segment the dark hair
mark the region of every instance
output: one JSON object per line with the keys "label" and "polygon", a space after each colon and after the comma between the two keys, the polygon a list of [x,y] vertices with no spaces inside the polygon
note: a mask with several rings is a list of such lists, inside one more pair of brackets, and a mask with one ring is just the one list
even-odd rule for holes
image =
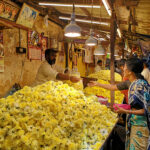
{"label": "dark hair", "polygon": [[45,52],[45,58],[53,53],[57,53],[58,51],[52,48],[50,49],[46,49]]}
{"label": "dark hair", "polygon": [[102,60],[98,60],[97,63],[97,64],[102,63]]}
{"label": "dark hair", "polygon": [[125,65],[126,59],[121,59],[118,63],[119,68],[120,67]]}
{"label": "dark hair", "polygon": [[143,63],[140,59],[133,57],[135,58],[131,58],[126,61],[126,63],[128,70],[129,70],[134,73],[137,78],[139,79],[143,79],[145,78],[141,75],[141,71],[142,73],[144,66],[143,68]]}
{"label": "dark hair", "polygon": [[149,64],[147,63],[149,63],[147,59],[142,59],[143,64],[145,64],[147,68],[149,68]]}

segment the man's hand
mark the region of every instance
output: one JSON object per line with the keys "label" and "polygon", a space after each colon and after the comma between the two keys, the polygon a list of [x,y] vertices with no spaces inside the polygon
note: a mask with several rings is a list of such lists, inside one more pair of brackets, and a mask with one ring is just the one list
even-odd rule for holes
{"label": "man's hand", "polygon": [[77,77],[73,76],[70,76],[70,81],[74,83],[79,82],[81,79]]}
{"label": "man's hand", "polygon": [[89,87],[97,86],[98,84],[98,82],[94,81],[90,81],[88,84]]}

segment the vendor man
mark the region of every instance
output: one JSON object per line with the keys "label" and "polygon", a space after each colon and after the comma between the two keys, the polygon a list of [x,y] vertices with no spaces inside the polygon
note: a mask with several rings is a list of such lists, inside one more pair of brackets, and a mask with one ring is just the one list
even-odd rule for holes
{"label": "vendor man", "polygon": [[53,49],[47,49],[45,52],[45,59],[46,59],[41,65],[38,70],[35,80],[32,86],[35,86],[51,80],[55,81],[56,80],[70,80],[70,81],[75,83],[79,81],[81,79],[73,76],[70,76],[66,74],[57,72],[53,67],[54,63],[55,64],[57,53],[57,51]]}

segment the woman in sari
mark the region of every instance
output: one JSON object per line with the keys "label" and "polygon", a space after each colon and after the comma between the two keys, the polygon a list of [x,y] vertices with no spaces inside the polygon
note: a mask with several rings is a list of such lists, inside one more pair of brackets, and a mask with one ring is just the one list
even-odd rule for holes
{"label": "woman in sari", "polygon": [[150,87],[148,83],[141,74],[141,73],[143,69],[143,63],[137,58],[131,58],[126,61],[124,69],[124,76],[130,80],[131,84],[129,90],[129,103],[131,107],[131,110],[126,110],[122,108],[118,108],[116,112],[119,113],[124,113],[128,114],[127,121],[127,127],[126,146],[126,150],[150,150],[148,139],[149,139],[150,119]]}

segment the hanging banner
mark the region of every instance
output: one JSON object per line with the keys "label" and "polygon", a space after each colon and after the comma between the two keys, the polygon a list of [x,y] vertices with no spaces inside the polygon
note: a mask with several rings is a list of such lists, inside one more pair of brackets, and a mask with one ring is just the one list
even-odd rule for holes
{"label": "hanging banner", "polygon": [[77,60],[77,55],[74,54],[73,57],[73,66],[77,66],[77,62],[78,58]]}
{"label": "hanging banner", "polygon": [[45,51],[48,47],[48,38],[46,37],[44,37],[40,35],[40,39],[41,47],[41,51],[42,57],[41,55],[42,58],[41,59],[42,61],[45,60]]}
{"label": "hanging banner", "polygon": [[93,59],[93,48],[91,47],[86,47],[85,54],[85,63],[93,63],[94,62]]}
{"label": "hanging banner", "polygon": [[58,49],[58,40],[55,38],[51,38],[49,39],[50,41],[50,46],[49,47],[54,49]]}

